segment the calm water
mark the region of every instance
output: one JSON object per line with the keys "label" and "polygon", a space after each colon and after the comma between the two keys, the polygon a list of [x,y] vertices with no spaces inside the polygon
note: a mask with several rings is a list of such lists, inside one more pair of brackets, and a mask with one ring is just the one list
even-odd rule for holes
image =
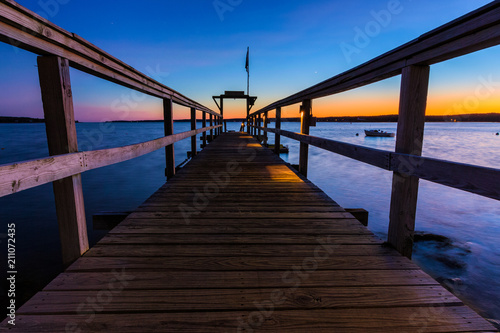
{"label": "calm water", "polygon": [[[463,299],[470,302],[483,315],[500,320],[500,282],[497,278],[500,272],[500,202],[421,180],[416,227],[418,231],[446,236],[452,240],[451,247],[437,242],[419,242],[415,247],[414,260],[436,278],[443,279]],[[62,269],[52,188],[49,184],[0,199],[0,241],[5,239],[6,224],[15,222],[17,227],[17,245],[19,300],[30,297],[35,291],[41,289]],[[392,176],[389,172],[312,147],[310,147],[309,178],[342,206],[352,208],[364,208],[370,212],[369,228],[382,238],[386,239]],[[105,233],[92,231],[91,216],[95,213],[105,211],[129,211],[135,208],[164,183],[164,151],[160,150],[133,160],[82,174],[90,242],[94,245]],[[498,168],[500,164],[500,136],[495,135],[500,129],[499,123],[426,123],[423,156]],[[141,142],[163,136],[162,123],[116,123],[112,124],[80,123],[77,127],[80,150],[100,149]],[[0,164],[48,156],[44,124],[0,124]],[[396,124],[319,123],[310,134],[381,149],[394,150],[395,138],[365,138],[362,129],[369,128],[395,131]],[[283,137],[282,142],[290,147],[290,153],[281,157],[293,164],[298,164],[298,143]],[[189,139],[175,144],[177,163],[184,161],[190,145]],[[189,130],[189,123],[174,123],[176,133]],[[298,132],[299,123],[284,123],[282,128]],[[237,130],[240,123],[228,123],[228,130]],[[6,272],[5,262],[2,258],[0,270]],[[5,241],[1,245],[5,251]]]}

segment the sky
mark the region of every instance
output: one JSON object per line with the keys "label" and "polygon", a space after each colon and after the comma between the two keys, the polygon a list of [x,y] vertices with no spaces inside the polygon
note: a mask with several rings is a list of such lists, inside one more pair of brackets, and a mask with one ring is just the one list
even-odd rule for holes
{"label": "sky", "polygon": [[[148,0],[141,1],[51,0],[18,0],[20,4],[41,15],[68,31],[75,33],[151,77],[208,107],[218,110],[211,97],[227,90],[246,90],[247,74],[245,70],[246,49],[250,46],[250,94],[258,97],[255,110],[352,68],[488,3],[484,0],[374,0],[326,1],[200,0],[182,1]],[[498,46],[432,66],[427,115],[500,112],[500,50]],[[72,69],[71,76],[76,119],[82,121],[162,119],[162,101]],[[43,117],[36,62],[36,55],[0,42],[0,116]],[[313,101],[313,116],[364,116],[398,113],[400,80],[399,76],[369,86]],[[224,114],[226,118],[245,117],[245,101],[226,100]],[[284,109],[283,117],[299,117],[299,105],[293,105]],[[189,118],[188,108],[174,106],[175,119]],[[360,44],[359,33],[370,28],[375,30]],[[478,88],[486,92],[477,97]]]}

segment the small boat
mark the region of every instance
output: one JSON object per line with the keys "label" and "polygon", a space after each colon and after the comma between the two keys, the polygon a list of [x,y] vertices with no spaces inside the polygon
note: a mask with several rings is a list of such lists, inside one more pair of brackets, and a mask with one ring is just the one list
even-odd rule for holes
{"label": "small boat", "polygon": [[396,133],[392,133],[380,130],[364,130],[366,135],[366,136],[373,137],[394,137]]}

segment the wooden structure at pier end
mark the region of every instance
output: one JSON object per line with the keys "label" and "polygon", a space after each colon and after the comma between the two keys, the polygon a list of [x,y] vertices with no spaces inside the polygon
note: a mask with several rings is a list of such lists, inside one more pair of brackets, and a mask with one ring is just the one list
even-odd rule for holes
{"label": "wooden structure at pier end", "polygon": [[[65,271],[18,309],[14,326],[6,319],[0,325],[0,332],[301,332],[311,330],[319,332],[496,332],[492,325],[424,272],[410,260],[412,248],[419,178],[500,201],[500,170],[421,157],[430,65],[500,44],[500,0],[487,5],[351,70],[250,113],[256,98],[237,91],[214,96],[220,112],[216,112],[143,74],[75,34],[68,32],[11,0],[0,0],[0,41],[38,54],[38,70],[50,156],[36,160],[18,162],[0,166],[0,197],[49,183],[53,184]],[[76,134],[69,67],[158,98],[163,102],[165,135],[157,139],[133,145],[101,150],[79,151]],[[400,109],[395,151],[384,151],[331,140],[310,135],[314,99],[363,86],[401,74]],[[165,150],[165,184],[89,250],[81,173],[144,155],[159,149]],[[387,242],[376,237],[348,211],[340,206],[307,179],[309,144],[393,172],[392,193]],[[301,142],[298,172],[253,137],[262,131],[275,133],[276,149],[280,148],[280,135]],[[247,100],[247,132],[222,133],[224,98],[242,98]],[[281,130],[281,109],[300,103],[301,134]],[[174,131],[174,103],[191,109],[191,130],[179,134]],[[190,138],[192,161],[177,171],[173,143]],[[197,155],[196,137],[202,135],[204,149]],[[276,127],[268,127],[269,112],[276,113]],[[202,128],[196,128],[197,115],[202,112]]]}
{"label": "wooden structure at pier end", "polygon": [[[257,98],[256,96],[250,96],[242,91],[225,91],[225,93],[218,96],[214,96],[212,97],[218,108],[222,117],[224,113],[224,99],[242,99],[246,100],[246,117],[248,118],[251,110],[254,105]],[[248,124],[247,131],[251,130],[250,129]]]}

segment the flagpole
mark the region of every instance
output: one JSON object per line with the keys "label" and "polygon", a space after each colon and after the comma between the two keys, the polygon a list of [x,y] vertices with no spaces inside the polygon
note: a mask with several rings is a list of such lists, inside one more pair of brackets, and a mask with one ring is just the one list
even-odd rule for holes
{"label": "flagpole", "polygon": [[245,66],[247,73],[247,96],[249,96],[249,47],[247,47],[246,63]]}

